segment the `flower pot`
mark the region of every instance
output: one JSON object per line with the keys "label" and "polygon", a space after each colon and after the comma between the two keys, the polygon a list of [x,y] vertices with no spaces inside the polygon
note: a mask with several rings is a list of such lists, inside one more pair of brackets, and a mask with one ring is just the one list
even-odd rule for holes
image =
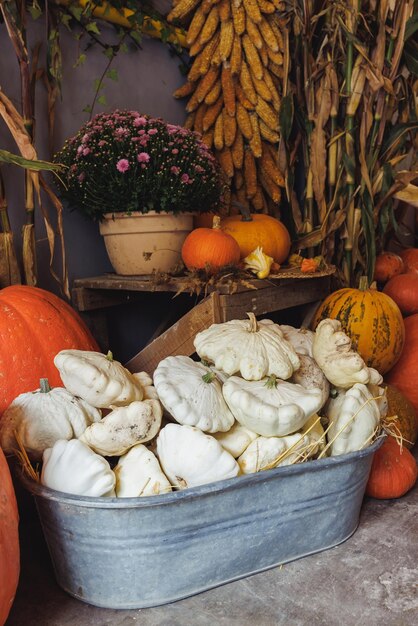
{"label": "flower pot", "polygon": [[157,272],[170,272],[181,260],[181,251],[182,245],[187,235],[193,229],[193,214],[177,214],[149,212],[145,214],[138,212],[133,212],[129,214],[121,213],[106,213],[100,223],[100,232],[103,236],[107,252],[111,263],[116,273],[120,275],[147,275]]}

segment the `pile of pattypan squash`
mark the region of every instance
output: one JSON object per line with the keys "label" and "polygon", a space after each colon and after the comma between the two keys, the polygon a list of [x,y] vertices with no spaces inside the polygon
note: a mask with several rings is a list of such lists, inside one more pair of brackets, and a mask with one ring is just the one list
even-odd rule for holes
{"label": "pile of pattypan squash", "polygon": [[40,482],[53,489],[82,496],[138,497],[155,495],[330,455],[338,455],[358,450],[372,442],[388,409],[380,374],[366,365],[337,320],[324,319],[314,332],[278,324],[266,319],[258,321],[251,312],[248,319],[216,324],[197,334],[194,344],[199,361],[185,356],[168,356],[159,363],[152,378],[145,372],[131,373],[109,354],[76,350],[62,350],[53,360],[65,387],[51,389],[46,379],[42,379],[38,390],[18,396],[6,410],[0,423],[0,444],[7,453],[23,447],[32,462],[42,461]]}

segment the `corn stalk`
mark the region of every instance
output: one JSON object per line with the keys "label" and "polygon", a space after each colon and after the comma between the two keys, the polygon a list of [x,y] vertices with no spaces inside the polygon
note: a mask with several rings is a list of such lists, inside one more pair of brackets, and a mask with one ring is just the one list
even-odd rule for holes
{"label": "corn stalk", "polygon": [[[414,43],[418,29],[418,7],[413,0],[327,0],[287,0],[287,17],[298,29],[293,29],[294,41],[290,46],[292,56],[288,90],[294,95],[295,112],[291,131],[287,135],[283,152],[288,158],[286,174],[290,170],[289,157],[296,152],[307,176],[303,192],[291,178],[286,180],[288,201],[296,192],[305,221],[294,226],[297,234],[296,248],[308,250],[308,255],[321,253],[341,270],[340,279],[346,284],[357,285],[358,277],[365,272],[372,280],[376,254],[383,248],[389,232],[396,228],[397,198],[407,198],[413,205],[417,200],[418,162],[416,145],[418,124],[417,113],[418,71]],[[306,228],[307,218],[312,228]]]}

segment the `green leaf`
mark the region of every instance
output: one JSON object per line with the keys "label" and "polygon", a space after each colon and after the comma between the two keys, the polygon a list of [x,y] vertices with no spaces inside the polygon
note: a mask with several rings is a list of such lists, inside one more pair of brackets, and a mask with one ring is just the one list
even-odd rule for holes
{"label": "green leaf", "polygon": [[418,77],[418,44],[414,41],[409,41],[405,46],[404,51],[404,55],[406,63],[408,69],[414,76]]}
{"label": "green leaf", "polygon": [[71,30],[70,25],[71,19],[71,15],[62,13],[61,15],[60,13],[60,22],[69,30]]}
{"label": "green leaf", "polygon": [[73,66],[75,68],[80,66],[84,64],[86,60],[86,54],[82,53],[81,53],[77,59]]}
{"label": "green leaf", "polygon": [[70,10],[74,17],[79,21],[80,21],[83,13],[83,9],[80,7],[75,6],[71,6]]}
{"label": "green leaf", "polygon": [[112,46],[107,46],[103,52],[103,53],[108,59],[112,59],[115,55],[115,54],[114,50]]}
{"label": "green leaf", "polygon": [[106,74],[107,78],[108,78],[114,81],[118,81],[118,73],[116,69],[112,68],[110,68],[107,72]]}
{"label": "green leaf", "polygon": [[104,85],[101,79],[97,78],[93,80],[93,87],[94,91],[98,91],[103,90],[104,86]]}
{"label": "green leaf", "polygon": [[142,36],[140,31],[136,30],[132,30],[130,33],[130,35],[134,41],[138,44],[140,44],[142,40]]}
{"label": "green leaf", "polygon": [[90,113],[92,112],[92,107],[91,105],[87,105],[83,108],[83,112]]}
{"label": "green leaf", "polygon": [[28,7],[28,9],[30,13],[33,20],[37,20],[42,14],[42,11],[37,2],[33,2],[33,4]]}
{"label": "green leaf", "polygon": [[418,14],[416,11],[407,22],[406,25],[404,39],[405,43],[414,33],[418,31]]}
{"label": "green leaf", "polygon": [[381,152],[381,156],[382,156],[393,147],[396,142],[406,133],[418,129],[418,121],[413,121],[402,124],[399,124],[394,127],[393,128],[388,135],[383,144]]}
{"label": "green leaf", "polygon": [[63,166],[59,164],[55,164],[40,160],[32,160],[26,159],[18,155],[16,155],[5,150],[0,149],[0,162],[5,163],[17,165],[26,169],[30,169],[36,171],[48,170],[51,171],[58,171],[63,169]]}
{"label": "green leaf", "polygon": [[122,43],[120,46],[120,51],[124,53],[128,52],[128,47],[126,43]]}
{"label": "green leaf", "polygon": [[86,30],[92,33],[100,35],[100,31],[98,27],[96,22],[90,22],[86,24]]}
{"label": "green leaf", "polygon": [[107,100],[105,95],[103,94],[98,97],[97,101],[99,104],[104,106],[107,105]]}

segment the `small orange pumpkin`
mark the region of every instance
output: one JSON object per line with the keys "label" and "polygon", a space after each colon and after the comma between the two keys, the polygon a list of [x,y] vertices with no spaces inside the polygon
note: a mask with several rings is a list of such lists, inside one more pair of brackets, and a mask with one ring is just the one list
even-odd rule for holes
{"label": "small orange pumpkin", "polygon": [[366,488],[366,495],[380,499],[390,499],[399,498],[410,490],[414,485],[417,479],[418,473],[418,468],[414,457],[408,449],[400,446],[395,438],[388,436],[378,450],[374,453],[371,470]]}
{"label": "small orange pumpkin", "polygon": [[183,244],[181,253],[183,262],[187,269],[191,270],[198,269],[207,269],[210,273],[224,266],[231,265],[237,265],[240,260],[240,249],[237,243],[233,237],[223,231],[220,225],[220,218],[214,215],[212,228],[206,228],[202,227],[194,230],[187,236]]}
{"label": "small orange pumpkin", "polygon": [[418,357],[418,314],[415,314],[404,319],[405,335],[405,341],[401,356],[393,368],[389,371],[385,377],[385,381],[390,384],[395,385],[408,399],[412,404],[418,414]]}
{"label": "small orange pumpkin", "polygon": [[230,234],[238,242],[241,252],[241,259],[247,256],[258,247],[262,248],[264,253],[273,258],[276,263],[281,264],[286,260],[290,252],[291,242],[289,232],[282,222],[271,216],[264,214],[250,214],[241,216],[235,215],[222,219],[222,225],[224,232]]}
{"label": "small orange pumpkin", "polygon": [[376,259],[374,279],[380,283],[385,283],[394,276],[401,274],[404,270],[404,262],[400,256],[392,252],[382,252]]}
{"label": "small orange pumpkin", "polygon": [[372,288],[367,288],[367,279],[362,277],[359,289],[351,288],[344,288],[330,294],[319,307],[311,324],[314,330],[320,321],[326,318],[336,319],[340,321],[343,329],[353,342],[353,346],[360,354],[368,366],[377,369],[382,375],[394,366],[401,354],[404,343],[405,331],[403,318],[397,305],[390,297]]}
{"label": "small orange pumpkin", "polygon": [[418,271],[418,248],[408,248],[399,253],[402,259],[404,264],[404,272],[411,271]]}
{"label": "small orange pumpkin", "polygon": [[393,385],[387,384],[385,388],[388,405],[388,417],[396,416],[393,422],[393,430],[396,434],[399,431],[404,440],[403,445],[411,450],[418,438],[418,416],[412,404],[402,392]]}
{"label": "small orange pumpkin", "polygon": [[418,313],[418,272],[410,272],[396,276],[395,276],[389,280],[383,289],[383,292],[393,299],[399,307],[403,315],[406,316],[413,314]]}

